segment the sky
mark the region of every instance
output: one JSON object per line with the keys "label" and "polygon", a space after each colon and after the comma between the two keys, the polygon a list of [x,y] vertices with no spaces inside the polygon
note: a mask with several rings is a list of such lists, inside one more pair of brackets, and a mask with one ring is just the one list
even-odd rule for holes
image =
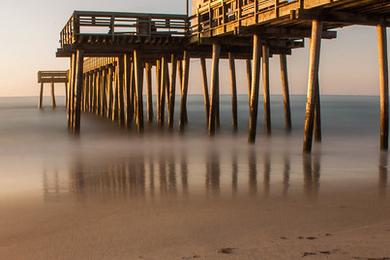
{"label": "sky", "polygon": [[[66,70],[69,66],[69,60],[65,58],[56,58],[55,53],[59,45],[59,34],[74,10],[107,11],[165,13],[185,14],[185,0],[112,0],[108,1],[94,0],[36,0],[32,1],[20,0],[6,1],[2,2],[0,21],[0,50],[2,62],[0,64],[0,97],[17,96],[36,96],[39,92],[39,87],[37,81],[37,70]],[[377,57],[378,57],[376,27],[353,26],[338,30],[338,38],[333,40],[324,40],[321,52],[320,77],[321,93],[327,95],[379,95],[379,77]],[[290,86],[292,95],[299,95],[306,94],[308,67],[308,40],[305,48],[293,50],[293,55],[288,57]],[[270,80],[271,94],[277,95],[281,93],[279,66],[279,58],[275,55],[270,61]],[[190,94],[202,94],[199,60],[193,59],[191,63],[190,84],[189,88]],[[238,93],[247,94],[245,63],[237,60]],[[230,87],[227,61],[222,61],[220,66],[221,76],[221,94],[228,94]],[[64,94],[64,86],[58,86],[55,91],[59,94]],[[44,94],[49,94],[48,88]]]}

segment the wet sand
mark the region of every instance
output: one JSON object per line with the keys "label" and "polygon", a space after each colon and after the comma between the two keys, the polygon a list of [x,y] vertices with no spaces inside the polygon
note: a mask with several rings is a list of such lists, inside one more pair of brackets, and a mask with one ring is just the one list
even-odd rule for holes
{"label": "wet sand", "polygon": [[234,136],[226,131],[211,140],[202,132],[190,131],[184,136],[168,133],[160,134],[149,132],[142,137],[118,129],[108,122],[95,120],[94,116],[84,116],[82,137],[77,140],[68,137],[65,126],[65,116],[62,110],[37,112],[31,104],[21,108],[0,106],[0,114],[3,121],[0,128],[0,259],[388,259],[390,255],[390,207],[388,181],[388,155],[378,152],[376,131],[366,126],[370,121],[358,119],[347,123],[359,127],[359,120],[365,126],[348,135],[341,134],[327,125],[325,108],[324,143],[316,148],[312,156],[302,156],[301,151],[301,133],[299,127],[289,136],[278,130],[272,138],[268,139],[260,133],[257,146],[247,146],[245,133]]}

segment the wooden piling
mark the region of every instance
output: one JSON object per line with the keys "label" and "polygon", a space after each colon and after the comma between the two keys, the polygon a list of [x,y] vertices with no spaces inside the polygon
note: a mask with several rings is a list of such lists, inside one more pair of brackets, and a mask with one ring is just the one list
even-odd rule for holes
{"label": "wooden piling", "polygon": [[260,73],[261,67],[260,68],[261,54],[261,46],[260,39],[259,35],[255,34],[253,36],[253,59],[251,88],[250,103],[249,131],[249,135],[248,139],[249,143],[255,143],[256,139],[257,122],[258,110],[259,88]]}
{"label": "wooden piling", "polygon": [[69,97],[68,116],[68,127],[71,132],[73,132],[73,126],[74,116],[73,118],[74,112],[74,92],[76,65],[77,63],[76,58],[76,54],[74,53],[72,53],[71,60],[71,76],[69,88]]}
{"label": "wooden piling", "polygon": [[388,87],[389,83],[388,76],[388,62],[387,39],[387,35],[386,28],[385,24],[380,24],[377,26],[378,42],[378,57],[379,69],[380,91],[380,146],[381,150],[388,150],[389,121],[389,91]]}
{"label": "wooden piling", "polygon": [[124,69],[125,64],[124,60],[124,56],[120,56],[118,59],[118,90],[117,88],[118,94],[118,122],[120,126],[124,127],[125,125],[125,108],[124,91],[125,87],[124,76],[125,67]]}
{"label": "wooden piling", "polygon": [[269,75],[269,48],[267,45],[263,45],[262,48],[262,61],[263,71],[262,69],[263,75],[263,86],[264,106],[264,122],[265,128],[267,135],[271,135],[271,119],[270,100],[270,96]]}
{"label": "wooden piling", "polygon": [[213,44],[212,55],[211,80],[211,100],[210,104],[209,121],[209,135],[211,136],[215,135],[216,127],[216,119],[217,107],[216,109],[218,98],[217,100],[217,95],[219,94],[218,90],[219,80],[219,63],[221,48],[220,44],[215,43]]}
{"label": "wooden piling", "polygon": [[168,125],[170,129],[173,129],[174,125],[175,102],[176,88],[177,67],[177,58],[175,54],[171,54],[171,65],[172,65],[170,86],[169,91],[169,99],[168,97],[169,103],[169,108],[168,112],[169,114],[168,121]]}
{"label": "wooden piling", "polygon": [[39,109],[42,109],[43,101],[43,95],[44,83],[41,83],[40,90],[39,104],[38,105]]}
{"label": "wooden piling", "polygon": [[315,101],[315,109],[314,131],[314,141],[320,143],[322,140],[322,135],[321,116],[321,105],[320,90],[319,79],[317,78],[316,86]]}
{"label": "wooden piling", "polygon": [[236,74],[235,63],[232,53],[228,53],[229,62],[230,74],[231,83],[232,101],[232,114],[233,130],[236,132],[238,128],[237,106],[237,89]]}
{"label": "wooden piling", "polygon": [[204,107],[205,107],[206,121],[207,127],[209,123],[210,104],[209,91],[208,86],[207,69],[206,64],[206,60],[203,56],[200,60],[202,75],[203,81]]}
{"label": "wooden piling", "polygon": [[143,62],[141,56],[141,54],[139,50],[135,49],[133,55],[134,62],[135,80],[136,97],[137,101],[137,124],[138,130],[139,132],[143,132],[144,128],[143,107]]}
{"label": "wooden piling", "polygon": [[187,104],[188,89],[189,81],[190,60],[189,52],[185,50],[183,56],[183,67],[182,88],[181,103],[181,107],[180,114],[181,112],[179,125],[180,131],[184,131],[184,129],[187,123],[188,123]]}
{"label": "wooden piling", "polygon": [[149,123],[153,123],[154,114],[153,107],[153,99],[152,88],[152,84],[151,67],[152,67],[150,63],[146,63],[145,65],[146,81],[147,99],[147,107],[148,121]]}
{"label": "wooden piling", "polygon": [[82,50],[77,50],[76,55],[77,64],[76,73],[76,97],[75,104],[76,102],[75,111],[75,127],[74,131],[75,135],[80,133],[81,117],[81,99],[82,83],[83,69],[84,55],[84,51]]}
{"label": "wooden piling", "polygon": [[308,86],[307,96],[306,111],[304,133],[304,139],[303,152],[310,153],[312,149],[312,143],[314,123],[315,98],[316,96],[316,86],[318,78],[318,74],[320,58],[321,40],[323,28],[323,21],[313,20],[312,23],[312,31],[310,47],[310,55],[309,69]]}
{"label": "wooden piling", "polygon": [[123,89],[124,97],[124,118],[125,122],[124,124],[127,129],[131,126],[132,118],[132,114],[131,109],[133,105],[132,106],[131,91],[131,79],[132,81],[131,74],[131,59],[129,54],[125,53],[123,56],[124,68],[124,72],[123,70],[124,76],[124,91]]}
{"label": "wooden piling", "polygon": [[167,58],[163,56],[161,59],[161,72],[160,93],[160,101],[159,108],[160,106],[159,113],[160,113],[158,119],[159,119],[158,124],[159,127],[163,127],[165,122],[165,98],[166,94],[167,76],[168,76],[167,71],[168,61],[167,63]]}
{"label": "wooden piling", "polygon": [[51,85],[51,92],[52,108],[55,109],[56,107],[56,102],[55,95],[54,82],[52,82]]}
{"label": "wooden piling", "polygon": [[284,107],[285,119],[285,124],[286,130],[287,132],[291,132],[292,126],[291,118],[290,99],[289,87],[288,74],[287,63],[287,59],[285,54],[281,54],[280,56],[279,54],[280,60],[281,79],[282,85],[282,91]]}
{"label": "wooden piling", "polygon": [[160,98],[161,92],[160,94],[161,82],[161,61],[162,60],[158,59],[156,61],[156,106],[157,120],[157,124],[159,124],[160,120],[160,103]]}
{"label": "wooden piling", "polygon": [[246,71],[248,86],[248,95],[249,101],[250,103],[251,94],[252,78],[252,60],[250,59],[246,59]]}

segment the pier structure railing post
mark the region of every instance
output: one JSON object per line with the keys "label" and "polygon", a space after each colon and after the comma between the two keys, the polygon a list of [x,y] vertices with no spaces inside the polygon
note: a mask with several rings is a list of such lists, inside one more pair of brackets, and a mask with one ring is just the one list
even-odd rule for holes
{"label": "pier structure railing post", "polygon": [[256,140],[257,121],[258,113],[259,86],[261,66],[260,67],[261,59],[261,49],[260,36],[254,33],[253,38],[253,61],[251,83],[250,106],[249,104],[250,109],[249,124],[249,133],[248,142],[253,144]]}
{"label": "pier structure railing post", "polygon": [[186,126],[188,122],[187,106],[187,102],[188,88],[189,82],[190,62],[190,58],[189,54],[187,50],[185,50],[183,54],[183,71],[182,84],[181,103],[180,118],[179,127],[180,131],[184,131],[185,127]]}
{"label": "pier structure railing post", "polygon": [[380,92],[380,146],[381,150],[388,150],[389,121],[389,91],[388,87],[389,83],[388,74],[388,60],[387,39],[387,35],[385,23],[377,25],[378,43],[378,58],[379,70]]}
{"label": "pier structure railing post", "polygon": [[262,63],[263,71],[262,69],[263,75],[263,86],[264,106],[264,113],[265,129],[267,134],[271,136],[271,120],[270,99],[270,93],[269,72],[269,48],[265,43],[262,47]]}
{"label": "pier structure railing post", "polygon": [[314,128],[315,104],[316,100],[315,99],[317,90],[317,86],[319,67],[320,57],[321,41],[323,29],[323,22],[318,20],[312,20],[312,31],[310,47],[310,57],[309,68],[308,87],[307,94],[306,111],[304,131],[304,137],[303,152],[310,153],[312,149],[313,129]]}
{"label": "pier structure railing post", "polygon": [[203,89],[204,103],[206,118],[206,124],[208,127],[209,122],[210,104],[209,90],[208,85],[207,68],[206,63],[206,59],[203,57],[201,57],[200,60],[202,74],[203,84]]}
{"label": "pier structure railing post", "polygon": [[232,53],[230,51],[228,54],[230,73],[231,86],[232,98],[232,123],[234,132],[236,132],[238,129],[238,125],[237,106],[237,85],[236,76],[235,61]]}
{"label": "pier structure railing post", "polygon": [[217,120],[217,112],[218,114],[217,108],[218,104],[219,86],[219,64],[221,49],[221,45],[218,43],[213,43],[212,50],[212,56],[211,79],[211,100],[210,104],[209,121],[209,133],[210,137],[215,135]]}
{"label": "pier structure railing post", "polygon": [[80,132],[81,120],[81,101],[82,87],[83,71],[84,55],[84,51],[79,49],[76,52],[76,59],[77,63],[76,70],[76,91],[75,104],[76,102],[75,111],[75,122],[74,132],[77,136]]}
{"label": "pier structure railing post", "polygon": [[169,103],[169,111],[168,125],[170,129],[173,129],[174,125],[175,102],[176,88],[177,68],[177,58],[175,54],[171,54],[171,78],[170,82],[168,103]]}
{"label": "pier structure railing post", "polygon": [[287,58],[285,54],[281,54],[280,57],[280,67],[281,73],[282,91],[284,107],[285,119],[285,124],[286,130],[287,132],[291,132],[292,126],[291,118],[290,97],[289,87],[288,74],[287,62]]}

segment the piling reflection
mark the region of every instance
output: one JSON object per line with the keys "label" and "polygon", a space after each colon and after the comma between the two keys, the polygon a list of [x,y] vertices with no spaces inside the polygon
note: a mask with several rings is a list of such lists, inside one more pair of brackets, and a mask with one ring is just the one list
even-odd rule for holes
{"label": "piling reflection", "polygon": [[[289,154],[283,154],[280,159],[269,153],[259,153],[253,148],[243,152],[233,148],[228,153],[223,153],[217,149],[210,149],[201,157],[193,158],[193,154],[184,149],[179,152],[172,152],[160,151],[146,155],[142,154],[119,160],[96,160],[88,162],[81,159],[75,161],[66,178],[62,180],[57,170],[43,172],[43,194],[46,201],[53,201],[66,194],[80,200],[91,198],[135,198],[152,199],[187,198],[200,195],[209,198],[216,198],[228,195],[233,197],[246,196],[265,199],[274,196],[280,196],[286,198],[298,192],[303,193],[306,198],[316,201],[320,195],[321,171],[321,154],[304,155],[301,162],[292,162]],[[378,188],[379,194],[382,198],[386,197],[388,178],[388,156],[386,152],[380,155],[379,168],[379,183]],[[297,174],[293,179],[292,174]]]}

